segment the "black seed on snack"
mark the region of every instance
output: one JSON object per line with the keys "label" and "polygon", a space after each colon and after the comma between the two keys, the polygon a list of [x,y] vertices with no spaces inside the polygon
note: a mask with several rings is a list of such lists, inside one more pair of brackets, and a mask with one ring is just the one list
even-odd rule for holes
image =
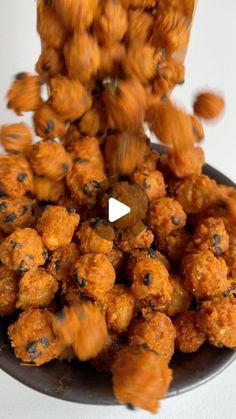
{"label": "black seed on snack", "polygon": [[144,278],[143,281],[144,285],[148,286],[151,285],[152,281],[152,277],[151,273],[147,273]]}
{"label": "black seed on snack", "polygon": [[106,132],[105,130],[100,130],[97,132],[97,136],[100,137],[104,136]]}
{"label": "black seed on snack", "polygon": [[28,207],[27,206],[23,206],[21,210],[21,215],[25,215],[28,211]]}
{"label": "black seed on snack", "polygon": [[213,236],[213,246],[214,246],[220,243],[221,239],[221,236],[217,234]]}
{"label": "black seed on snack", "polygon": [[23,259],[20,263],[16,272],[16,274],[21,275],[23,273],[25,273],[29,271],[30,269],[25,267],[25,263]]}
{"label": "black seed on snack", "polygon": [[46,308],[46,304],[42,304],[40,305],[39,306],[40,309],[45,309]]}
{"label": "black seed on snack", "polygon": [[83,188],[83,191],[84,195],[89,196],[91,196],[91,192],[88,186],[89,185],[85,185]]}
{"label": "black seed on snack", "polygon": [[37,204],[36,203],[32,205],[31,210],[32,216],[35,216],[36,212]]}
{"label": "black seed on snack", "polygon": [[228,209],[228,205],[227,202],[226,202],[222,200],[218,201],[215,205],[217,207],[223,209]]}
{"label": "black seed on snack", "polygon": [[19,249],[23,248],[23,245],[20,243],[15,242],[17,241],[11,241],[10,244],[13,249]]}
{"label": "black seed on snack", "polygon": [[51,6],[52,4],[52,0],[44,0],[45,5],[47,6]]}
{"label": "black seed on snack", "polygon": [[27,178],[27,174],[23,172],[21,173],[17,176],[17,180],[20,182],[25,182],[23,181]]}
{"label": "black seed on snack", "polygon": [[222,254],[223,252],[222,248],[218,246],[217,245],[214,249],[215,254],[218,256]]}
{"label": "black seed on snack", "polygon": [[154,259],[158,256],[156,256],[156,251],[154,249],[150,248],[149,247],[148,252],[149,256],[153,259]]}
{"label": "black seed on snack", "polygon": [[101,224],[101,220],[98,218],[94,219],[96,220],[90,222],[90,227],[94,229],[95,229]]}
{"label": "black seed on snack", "polygon": [[7,195],[4,191],[0,189],[0,197],[6,197]]}
{"label": "black seed on snack", "polygon": [[42,67],[43,71],[46,72],[50,71],[51,67],[49,63],[44,63]]}
{"label": "black seed on snack", "polygon": [[71,208],[66,208],[67,212],[70,214],[75,214],[76,213],[76,209],[74,208],[69,207]]}
{"label": "black seed on snack", "polygon": [[171,219],[174,225],[179,226],[181,223],[180,219],[176,216],[172,216]]}
{"label": "black seed on snack", "polygon": [[48,251],[45,249],[42,253],[42,255],[45,261],[47,260],[49,255],[48,256]]}
{"label": "black seed on snack", "polygon": [[32,361],[36,359],[40,356],[41,356],[41,352],[39,351],[35,352],[30,355],[30,358]]}
{"label": "black seed on snack", "polygon": [[[51,133],[54,129],[55,127],[55,124],[53,120],[48,120],[46,124],[45,130],[45,134],[50,134],[50,131]],[[51,69],[49,68],[50,69],[46,70],[44,71],[48,71]]]}
{"label": "black seed on snack", "polygon": [[145,189],[150,189],[151,188],[151,184],[149,183],[148,182],[146,177],[144,180],[144,185]]}
{"label": "black seed on snack", "polygon": [[86,279],[82,278],[78,278],[78,283],[81,288],[85,288],[87,286],[87,282]]}
{"label": "black seed on snack", "polygon": [[128,410],[135,411],[135,407],[131,404],[130,403],[126,405]]}
{"label": "black seed on snack", "polygon": [[47,338],[43,336],[43,337],[40,338],[40,341],[43,347],[43,348],[47,348],[49,346],[49,342]]}
{"label": "black seed on snack", "polygon": [[17,139],[21,138],[20,137],[20,135],[12,133],[13,134],[9,134],[8,137],[14,140]]}
{"label": "black seed on snack", "polygon": [[183,85],[185,82],[185,80],[182,80],[177,83],[179,85]]}
{"label": "black seed on snack", "polygon": [[32,341],[28,343],[26,347],[26,351],[29,353],[34,353],[36,351],[37,347],[37,341]]}
{"label": "black seed on snack", "polygon": [[92,182],[91,182],[93,187],[96,189],[100,189],[101,187],[100,183],[98,181],[94,180],[92,180]]}
{"label": "black seed on snack", "polygon": [[63,170],[67,172],[69,169],[69,164],[65,163],[63,163],[62,166]]}
{"label": "black seed on snack", "polygon": [[21,80],[28,74],[25,72],[21,72],[15,75],[15,80]]}
{"label": "black seed on snack", "polygon": [[60,270],[61,266],[61,261],[60,260],[56,260],[54,264],[55,266],[55,270],[58,271]]}
{"label": "black seed on snack", "polygon": [[4,223],[7,224],[12,222],[16,220],[17,216],[15,213],[11,213],[4,219]]}
{"label": "black seed on snack", "polygon": [[3,201],[3,202],[0,203],[0,211],[2,211],[6,209],[7,209],[7,203]]}
{"label": "black seed on snack", "polygon": [[78,158],[75,160],[75,164],[80,164],[87,165],[88,164],[88,160],[79,158]]}
{"label": "black seed on snack", "polygon": [[142,343],[144,344],[141,344],[142,349],[147,350],[151,349],[150,348],[148,344],[146,343]]}

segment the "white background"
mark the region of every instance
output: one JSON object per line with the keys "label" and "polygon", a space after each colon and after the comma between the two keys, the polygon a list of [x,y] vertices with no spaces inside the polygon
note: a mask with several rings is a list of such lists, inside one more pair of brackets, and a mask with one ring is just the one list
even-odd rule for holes
{"label": "white background", "polygon": [[[192,99],[197,89],[208,87],[219,89],[225,94],[227,106],[225,116],[220,122],[206,126],[206,140],[204,145],[207,161],[227,175],[236,182],[236,170],[235,166],[236,152],[236,54],[235,50],[236,34],[236,0],[200,0],[193,28],[191,43],[186,62],[187,69],[186,84],[176,90],[175,97],[190,109]],[[35,63],[39,54],[40,44],[35,29],[35,16],[36,2],[32,0],[0,0],[0,49],[1,53],[0,76],[0,124],[18,120],[11,112],[6,110],[4,98],[9,84],[15,74],[21,71],[33,71]],[[64,418],[97,419],[124,419],[129,418],[146,419],[154,416],[144,412],[131,412],[122,407],[96,407],[79,405],[52,399],[37,393],[23,386],[4,373],[0,371],[0,419],[60,419]],[[158,418],[163,419],[234,419],[236,415],[235,411],[236,403],[236,362],[222,374],[206,385],[184,395],[163,401]]]}

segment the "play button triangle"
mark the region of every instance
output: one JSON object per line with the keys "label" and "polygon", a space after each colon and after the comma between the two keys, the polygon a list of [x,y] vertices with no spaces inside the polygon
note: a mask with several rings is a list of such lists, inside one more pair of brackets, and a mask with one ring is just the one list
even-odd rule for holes
{"label": "play button triangle", "polygon": [[108,205],[108,217],[110,222],[114,222],[119,219],[123,217],[131,212],[131,208],[114,198],[109,198]]}

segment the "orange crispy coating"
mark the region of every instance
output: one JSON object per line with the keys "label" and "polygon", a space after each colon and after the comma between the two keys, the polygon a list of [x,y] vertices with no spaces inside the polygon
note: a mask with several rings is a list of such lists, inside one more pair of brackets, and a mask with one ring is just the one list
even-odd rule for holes
{"label": "orange crispy coating", "polygon": [[169,198],[164,197],[153,200],[150,204],[148,216],[148,224],[157,236],[160,235],[168,235],[181,228],[185,226],[186,220],[186,215],[182,207],[175,199]]}
{"label": "orange crispy coating", "polygon": [[151,349],[155,351],[161,356],[168,362],[170,361],[174,353],[174,347],[176,334],[175,329],[170,319],[163,313],[157,312],[153,313],[147,314],[145,318],[141,318],[134,321],[130,328],[129,337],[131,341],[136,337],[140,338],[140,343],[146,343]]}
{"label": "orange crispy coating", "polygon": [[149,201],[151,201],[157,198],[161,198],[165,196],[166,191],[165,190],[165,185],[164,178],[161,172],[157,170],[150,171],[144,170],[139,170],[134,173],[132,177],[132,180],[140,185],[145,191],[149,199]]}
{"label": "orange crispy coating", "polygon": [[224,99],[223,97],[210,91],[206,91],[198,94],[193,105],[193,108],[196,115],[203,119],[208,120],[214,119],[220,116],[222,113],[224,109],[225,104]]}
{"label": "orange crispy coating", "polygon": [[193,131],[196,141],[199,142],[203,140],[204,138],[204,130],[202,125],[199,119],[194,115],[190,116],[192,123]]}
{"label": "orange crispy coating", "polygon": [[172,377],[172,373],[167,364],[166,360],[151,350],[145,345],[141,345],[131,344],[118,352],[117,357],[112,367],[113,377],[113,390],[116,397],[119,402],[145,409],[155,414],[159,406],[159,400],[162,399],[167,392]]}
{"label": "orange crispy coating", "polygon": [[176,195],[177,200],[182,206],[187,214],[194,214],[203,211],[215,202],[217,198],[217,186],[215,181],[204,175],[192,175],[183,180],[177,188]]}
{"label": "orange crispy coating", "polygon": [[175,345],[176,343],[176,348],[185,353],[192,353],[197,351],[202,345],[205,342],[206,338],[205,334],[199,329],[198,324],[198,313],[194,311],[187,311],[179,315],[174,321],[174,325],[176,329],[176,334],[177,332],[176,338]]}
{"label": "orange crispy coating", "polygon": [[205,162],[204,151],[199,147],[192,147],[187,149],[180,152],[171,152],[168,158],[168,165],[171,171],[176,177],[180,178],[184,178],[188,176],[195,175],[200,175],[202,171],[203,166]]}
{"label": "orange crispy coating", "polygon": [[19,274],[27,272],[30,270],[35,270],[39,266],[44,264],[46,255],[41,238],[34,229],[28,228],[22,229],[18,228],[10,235],[4,240],[0,247],[0,254],[1,262],[9,268],[15,271]]}
{"label": "orange crispy coating", "polygon": [[155,150],[153,150],[149,149],[144,159],[143,163],[140,168],[141,170],[148,171],[155,171],[157,168],[158,163],[160,159],[160,154]]}
{"label": "orange crispy coating", "polygon": [[37,110],[41,103],[40,91],[41,89],[41,81],[39,77],[34,75],[31,75],[27,73],[18,73],[16,77],[7,93],[7,107],[12,110],[18,115],[22,115],[22,113]]}
{"label": "orange crispy coating", "polygon": [[20,280],[19,283],[19,289],[17,302],[16,307],[25,310],[29,308],[37,308],[44,305],[47,306],[53,299],[58,288],[57,280],[44,269],[40,268],[36,270],[27,272]]}
{"label": "orange crispy coating", "polygon": [[192,295],[184,286],[182,278],[175,274],[171,274],[170,277],[170,281],[173,287],[173,292],[172,297],[170,303],[167,304],[164,310],[165,314],[171,318],[182,313],[183,313],[188,310],[191,304],[192,299]]}
{"label": "orange crispy coating", "polygon": [[128,265],[128,272],[131,283],[131,291],[136,298],[142,300],[144,304],[149,305],[155,309],[161,307],[169,302],[173,293],[173,289],[169,279],[169,274],[162,261],[160,261],[156,252],[152,250],[149,252],[139,252],[132,255]]}
{"label": "orange crispy coating", "polygon": [[78,127],[82,135],[89,136],[87,137],[92,137],[97,136],[102,139],[106,134],[107,125],[106,122],[106,116],[105,118],[103,107],[102,108],[98,101],[94,101],[93,106],[92,108],[83,115],[79,122]]}
{"label": "orange crispy coating", "polygon": [[58,202],[61,197],[65,195],[65,183],[63,180],[56,182],[54,180],[47,177],[39,176],[34,176],[34,193],[38,201],[54,202]]}
{"label": "orange crispy coating", "polygon": [[39,141],[33,145],[32,152],[30,158],[31,165],[33,170],[36,175],[49,177],[55,181],[59,181],[64,178],[72,166],[72,160],[70,155],[66,151],[63,145],[50,140],[51,141]]}
{"label": "orange crispy coating", "polygon": [[108,47],[101,47],[100,50],[100,66],[98,74],[99,78],[103,78],[108,76],[113,77],[118,77],[121,70],[121,66],[126,54],[125,44],[118,42]]}
{"label": "orange crispy coating", "polygon": [[126,229],[122,229],[117,231],[116,239],[116,243],[119,248],[124,252],[131,252],[132,250],[140,248],[140,249],[147,248],[151,246],[154,239],[154,236],[151,230],[141,222],[138,223],[131,227]]}
{"label": "orange crispy coating", "polygon": [[113,247],[113,242],[115,235],[113,228],[106,220],[102,220],[97,218],[86,221],[82,224],[77,234],[76,235],[79,240],[80,244],[80,250],[83,254],[90,253],[103,253],[107,254],[111,252]]}
{"label": "orange crispy coating", "polygon": [[16,301],[17,299],[18,287],[18,283],[15,272],[10,270],[5,266],[1,264],[0,269],[0,316],[8,316],[13,314],[15,310]]}
{"label": "orange crispy coating", "polygon": [[121,131],[129,129],[137,129],[144,122],[146,107],[146,93],[144,88],[140,82],[136,79],[134,80],[110,80],[105,86],[105,90],[102,96],[105,106],[108,120],[108,124],[111,129],[116,129]]}
{"label": "orange crispy coating", "polygon": [[62,22],[59,18],[54,12],[49,4],[45,4],[47,3],[43,0],[37,0],[37,29],[40,36],[43,47],[50,47],[60,50],[63,46],[67,35],[66,30]]}
{"label": "orange crispy coating", "polygon": [[5,150],[9,153],[16,154],[27,154],[30,152],[32,144],[32,137],[33,137],[31,129],[23,123],[18,123],[14,124],[2,125],[0,128],[0,141]]}
{"label": "orange crispy coating", "polygon": [[53,332],[51,324],[53,316],[48,310],[30,309],[20,314],[20,315],[16,322],[11,325],[8,330],[8,334],[11,341],[11,344],[14,349],[16,357],[20,359],[25,363],[33,363],[38,366],[42,365],[58,357],[63,352],[64,348],[55,336]]}
{"label": "orange crispy coating", "polygon": [[236,236],[230,235],[229,248],[223,255],[224,258],[228,267],[229,267],[229,275],[233,282],[234,283],[236,284]]}
{"label": "orange crispy coating", "polygon": [[118,248],[113,246],[113,248],[109,254],[107,254],[108,258],[116,272],[119,272],[123,266],[124,260],[124,256],[122,251]]}
{"label": "orange crispy coating", "polygon": [[132,174],[136,168],[142,165],[147,149],[146,139],[142,132],[138,132],[128,131],[124,131],[121,133],[116,133],[107,137],[105,145],[105,155],[106,161],[108,165],[108,169],[111,174],[128,175]]}
{"label": "orange crispy coating", "polygon": [[167,93],[174,88],[176,84],[183,84],[185,77],[185,69],[183,63],[179,61],[170,58],[159,62],[157,69],[157,73],[158,75],[153,82],[152,86],[155,93],[162,95]]}
{"label": "orange crispy coating", "polygon": [[225,291],[230,287],[230,282],[227,278],[228,268],[225,262],[222,258],[216,258],[211,251],[207,250],[207,251],[199,253],[195,253],[185,256],[182,262],[182,274],[184,281],[184,286],[198,298],[202,298],[213,297],[223,293]]}
{"label": "orange crispy coating", "polygon": [[108,302],[106,313],[106,320],[108,329],[114,331],[118,333],[126,332],[128,328],[134,313],[135,299],[132,295],[129,289],[123,285],[117,283],[109,293]]}
{"label": "orange crispy coating", "polygon": [[65,121],[69,120],[73,121],[80,118],[83,114],[91,108],[92,104],[92,99],[88,93],[82,85],[79,80],[71,80],[67,78],[60,75],[50,80],[50,90],[51,94],[50,99],[50,103],[55,112]]}
{"label": "orange crispy coating", "polygon": [[71,241],[75,230],[79,223],[80,219],[79,214],[76,214],[74,210],[68,210],[63,207],[57,206],[48,206],[43,213],[38,221],[37,226],[37,230],[42,237],[42,241],[49,250],[55,250],[61,247],[68,245]]}
{"label": "orange crispy coating", "polygon": [[151,129],[159,139],[163,143],[171,147],[176,151],[183,152],[181,151],[192,146],[195,141],[192,126],[191,120],[187,114],[169,101],[165,101],[157,105],[150,106],[147,112],[146,117]]}
{"label": "orange crispy coating", "polygon": [[64,54],[68,76],[72,79],[78,79],[82,82],[85,82],[91,79],[92,76],[96,74],[100,64],[100,51],[97,43],[95,39],[90,35],[86,32],[82,33],[74,32],[73,36],[67,41],[64,47]]}
{"label": "orange crispy coating", "polygon": [[75,29],[79,29],[81,32],[89,28],[93,21],[96,15],[98,7],[98,0],[53,0],[53,7],[59,17],[60,17],[68,31],[70,32]]}
{"label": "orange crispy coating", "polygon": [[43,102],[34,114],[33,118],[35,131],[38,136],[44,139],[51,139],[57,137],[62,137],[65,132],[65,125],[58,115],[54,111],[47,102]]}
{"label": "orange crispy coating", "polygon": [[128,44],[132,44],[135,41],[142,43],[144,43],[148,41],[151,35],[152,30],[153,28],[154,20],[153,16],[149,13],[144,11],[140,8],[141,9],[129,10],[128,11],[128,29],[125,38]]}
{"label": "orange crispy coating", "polygon": [[139,8],[137,7],[148,8],[155,7],[158,1],[159,0],[121,0],[121,2],[125,7],[130,8]]}
{"label": "orange crispy coating", "polygon": [[127,53],[123,63],[123,66],[126,76],[132,78],[137,78],[143,84],[147,84],[156,74],[157,65],[162,57],[162,53],[157,52],[155,48],[150,44],[143,44],[143,45],[136,41],[131,44],[127,50]]}
{"label": "orange crispy coating", "polygon": [[54,48],[50,47],[47,47],[43,48],[40,56],[35,66],[35,71],[41,76],[46,78],[58,76],[56,75],[61,74],[65,73],[65,65],[64,61],[63,56],[59,51]]}
{"label": "orange crispy coating", "polygon": [[0,189],[2,193],[2,196],[6,195],[12,197],[21,197],[28,192],[33,193],[33,177],[31,168],[27,160],[22,157],[13,155],[2,155],[0,158]]}
{"label": "orange crispy coating", "polygon": [[203,332],[207,335],[208,339],[213,346],[221,347],[236,348],[236,301],[234,296],[229,296],[227,297],[221,297],[208,301],[204,301],[201,306],[200,312],[198,318],[198,325]]}
{"label": "orange crispy coating", "polygon": [[125,34],[127,30],[128,26],[127,12],[125,8],[121,5],[120,1],[106,0],[103,4],[101,8],[100,13],[96,16],[93,27],[94,32],[96,37],[101,45],[111,46],[117,42],[121,41]]}
{"label": "orange crispy coating", "polygon": [[18,228],[28,227],[33,225],[35,221],[35,214],[37,206],[36,201],[25,197],[21,197],[19,198],[0,198],[0,230],[7,234],[10,234]]}
{"label": "orange crispy coating", "polygon": [[[85,166],[89,163],[90,165],[99,169],[103,170],[104,166],[104,160],[103,155],[101,151],[98,139],[95,137],[85,137],[75,141],[72,140],[72,143],[67,147],[70,152],[74,157],[76,163]],[[105,178],[105,173],[104,176]]]}
{"label": "orange crispy coating", "polygon": [[102,299],[105,294],[111,290],[114,284],[115,280],[115,271],[108,257],[104,254],[100,253],[96,254],[90,253],[81,257],[74,267],[74,271],[72,275],[73,280],[80,291],[82,293],[95,299]]}
{"label": "orange crispy coating", "polygon": [[157,236],[157,245],[158,249],[166,254],[170,260],[176,262],[180,261],[183,256],[185,255],[186,249],[187,246],[191,239],[190,235],[185,228],[181,228],[171,233],[173,234],[165,235],[165,234]]}
{"label": "orange crispy coating", "polygon": [[217,257],[223,253],[228,250],[229,246],[229,236],[226,230],[224,222],[221,218],[215,218],[211,217],[202,220],[197,227],[194,235],[193,242],[195,248],[203,252],[209,250],[213,252]]}
{"label": "orange crispy coating", "polygon": [[63,344],[67,345],[71,345],[76,355],[82,362],[96,357],[103,348],[105,346],[108,336],[105,318],[98,308],[90,302],[86,302],[79,304],[65,307],[63,311],[63,319],[61,320],[54,316],[53,327],[55,333]]}

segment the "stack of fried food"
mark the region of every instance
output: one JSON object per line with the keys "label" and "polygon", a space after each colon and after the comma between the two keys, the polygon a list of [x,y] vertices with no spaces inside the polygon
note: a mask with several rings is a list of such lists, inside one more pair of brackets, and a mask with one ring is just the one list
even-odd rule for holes
{"label": "stack of fried food", "polygon": [[[177,59],[188,44],[194,1],[160,0],[38,0],[38,17],[37,26],[42,42],[42,52],[36,65],[37,76],[22,72],[17,75],[7,95],[8,107],[18,114],[33,111],[34,130],[41,140],[34,143],[32,130],[23,123],[3,125],[0,132],[0,140],[7,154],[0,156],[0,316],[19,316],[9,327],[9,338],[17,356],[21,361],[39,366],[56,358],[70,360],[76,357],[81,361],[90,360],[97,370],[112,371],[114,394],[121,403],[155,412],[168,389],[172,376],[169,363],[175,351],[196,352],[207,339],[213,346],[236,348],[236,302],[234,295],[236,284],[236,190],[221,185],[201,173],[205,156],[199,145],[204,136],[201,120],[215,119],[223,110],[224,100],[212,92],[199,93],[193,105],[193,114],[189,115],[170,101],[169,95],[173,88],[184,81],[184,65]],[[141,192],[146,195],[134,209],[128,225],[109,224],[106,219],[106,198],[115,194],[115,198],[141,196]],[[151,149],[142,127],[145,120],[166,148],[166,153],[162,155]],[[43,84],[49,86],[49,98],[45,101],[40,97]],[[108,188],[110,174],[117,180]]]}

